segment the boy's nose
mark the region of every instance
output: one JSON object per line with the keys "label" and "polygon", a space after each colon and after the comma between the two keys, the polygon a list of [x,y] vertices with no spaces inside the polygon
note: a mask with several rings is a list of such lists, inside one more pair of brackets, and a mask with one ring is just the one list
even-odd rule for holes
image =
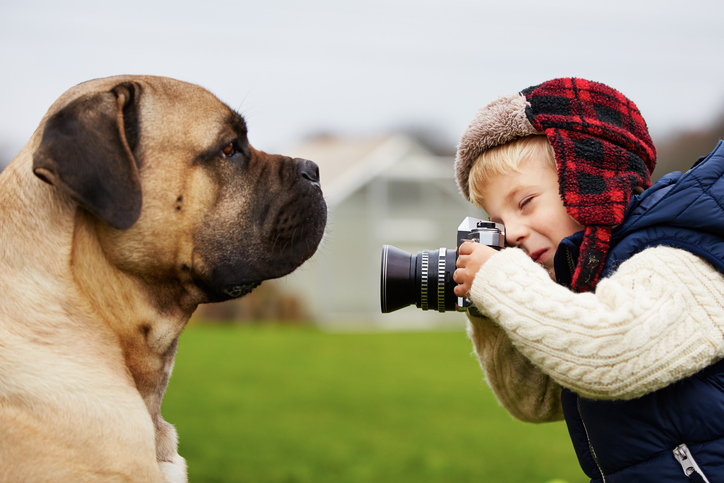
{"label": "boy's nose", "polygon": [[505,223],[506,235],[506,244],[510,246],[517,247],[521,246],[527,237],[529,232],[524,225],[512,223],[511,224]]}

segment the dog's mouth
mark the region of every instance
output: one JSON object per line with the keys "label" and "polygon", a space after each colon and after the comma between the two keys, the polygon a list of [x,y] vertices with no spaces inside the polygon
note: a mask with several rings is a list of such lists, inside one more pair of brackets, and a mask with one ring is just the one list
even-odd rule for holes
{"label": "dog's mouth", "polygon": [[259,281],[255,281],[250,283],[240,284],[234,284],[225,286],[222,291],[231,298],[237,298],[241,297],[250,293],[263,282]]}
{"label": "dog's mouth", "polygon": [[[249,294],[256,288],[262,284],[262,282],[271,277],[254,277],[251,281],[247,281],[238,277],[231,277],[215,276],[207,277],[195,272],[192,276],[192,281],[196,287],[205,293],[207,298],[203,303],[209,303],[222,302],[227,300],[239,298]],[[226,278],[226,283],[220,282]],[[217,280],[216,284],[212,280]]]}

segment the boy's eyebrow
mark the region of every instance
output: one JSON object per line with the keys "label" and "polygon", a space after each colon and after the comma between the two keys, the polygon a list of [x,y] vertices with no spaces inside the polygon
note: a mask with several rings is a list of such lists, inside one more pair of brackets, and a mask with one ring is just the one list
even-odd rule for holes
{"label": "boy's eyebrow", "polygon": [[[502,204],[507,205],[511,204],[514,200],[514,199],[520,192],[530,188],[535,188],[535,184],[518,184],[513,187],[502,199]],[[489,220],[498,223],[502,223],[502,221],[496,217],[491,217],[488,212]]]}
{"label": "boy's eyebrow", "polygon": [[[513,189],[504,196],[501,201],[503,206],[509,205],[513,200],[518,192],[526,188],[521,185],[516,185]],[[498,223],[503,223],[498,217],[491,217],[489,213],[488,214],[489,220]]]}
{"label": "boy's eyebrow", "polygon": [[517,194],[522,189],[520,185],[515,186],[512,190],[508,192],[504,198],[504,201],[507,202],[512,201],[512,200]]}
{"label": "boy's eyebrow", "polygon": [[518,195],[519,192],[525,190],[525,189],[530,187],[530,185],[521,185],[519,184],[514,187],[504,198],[505,203],[512,202],[514,198]]}
{"label": "boy's eyebrow", "polygon": [[535,184],[519,184],[509,191],[503,199],[505,205],[512,204],[521,191],[537,188]]}

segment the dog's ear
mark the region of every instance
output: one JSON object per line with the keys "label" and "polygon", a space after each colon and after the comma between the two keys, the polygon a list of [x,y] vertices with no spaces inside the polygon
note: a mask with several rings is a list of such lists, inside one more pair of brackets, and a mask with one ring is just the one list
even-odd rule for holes
{"label": "dog's ear", "polygon": [[123,83],[109,91],[97,93],[76,99],[49,118],[46,124],[40,145],[33,157],[33,171],[36,176],[66,193],[80,205],[115,229],[127,229],[135,223],[141,214],[142,194],[137,163],[134,154],[139,134],[138,102],[140,95],[140,86],[134,83]]}

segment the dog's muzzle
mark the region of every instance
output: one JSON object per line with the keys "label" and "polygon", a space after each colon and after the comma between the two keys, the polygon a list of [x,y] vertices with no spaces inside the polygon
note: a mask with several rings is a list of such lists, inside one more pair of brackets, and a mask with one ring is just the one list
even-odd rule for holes
{"label": "dog's muzzle", "polygon": [[[251,197],[254,209],[242,211],[244,218],[240,218],[236,229],[232,228],[225,232],[203,230],[196,246],[203,255],[205,264],[210,270],[205,273],[196,273],[194,281],[209,297],[209,301],[217,301],[244,296],[260,285],[262,281],[282,277],[292,272],[314,254],[322,238],[326,224],[327,208],[320,185],[320,174],[318,164],[308,160],[270,156],[280,164],[277,170],[271,170],[267,172],[270,177],[256,184]],[[238,245],[232,248],[227,245],[220,245],[217,240],[238,239]]]}

